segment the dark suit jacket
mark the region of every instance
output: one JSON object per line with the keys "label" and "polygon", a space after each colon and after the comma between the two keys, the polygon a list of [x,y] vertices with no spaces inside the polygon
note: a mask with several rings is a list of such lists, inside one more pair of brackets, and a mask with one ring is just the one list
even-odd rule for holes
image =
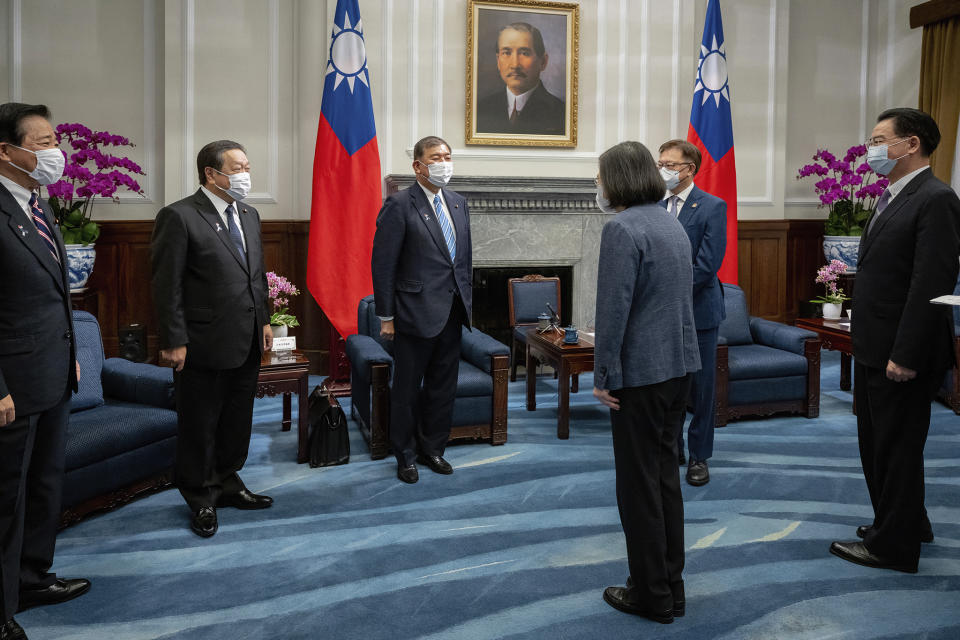
{"label": "dark suit jacket", "polygon": [[258,211],[246,203],[236,202],[246,243],[247,259],[243,260],[230,239],[228,230],[207,195],[199,189],[195,194],[165,207],[157,214],[151,245],[153,273],[153,293],[158,315],[160,348],[166,349],[187,345],[186,366],[198,369],[231,369],[241,366],[247,358],[255,335],[262,350],[262,327],[269,322],[270,316]]}
{"label": "dark suit jacket", "polygon": [[[0,183],[0,399],[11,394],[18,417],[36,414],[56,406],[64,397],[68,389],[76,390],[75,352],[68,285],[65,268],[52,257],[47,246],[37,233],[37,229],[7,189]],[[62,263],[66,264],[66,252],[54,217],[46,204],[41,200],[41,207],[57,244]]]}
{"label": "dark suit jacket", "polygon": [[565,106],[563,101],[549,93],[540,82],[523,107],[518,113],[516,121],[511,123],[507,112],[508,104],[506,93],[503,89],[482,99],[477,105],[477,125],[476,129],[478,133],[533,134],[546,135],[565,135]]}
{"label": "dark suit jacket", "polygon": [[[694,186],[679,213],[679,219],[690,240],[693,263],[693,303],[695,323],[698,330],[712,329],[718,327],[726,316],[722,288],[717,275],[725,256],[726,242],[726,202]],[[660,204],[666,208],[669,201],[663,199]]]}
{"label": "dark suit jacket", "polygon": [[874,222],[870,220],[868,232],[860,242],[851,328],[854,354],[858,363],[875,368],[885,368],[888,360],[921,373],[936,373],[945,370],[951,361],[952,312],[949,306],[930,304],[930,299],[953,291],[957,279],[960,250],[960,200],[950,187],[938,180],[928,168],[913,178]]}
{"label": "dark suit jacket", "polygon": [[443,188],[442,193],[456,230],[456,264],[452,261],[432,205],[418,182],[410,187],[388,197],[379,211],[372,255],[372,274],[377,315],[381,317],[394,316],[396,331],[426,338],[437,336],[447,322],[455,293],[461,297],[466,313],[465,323],[469,326],[472,309],[472,248],[467,201],[455,192]]}

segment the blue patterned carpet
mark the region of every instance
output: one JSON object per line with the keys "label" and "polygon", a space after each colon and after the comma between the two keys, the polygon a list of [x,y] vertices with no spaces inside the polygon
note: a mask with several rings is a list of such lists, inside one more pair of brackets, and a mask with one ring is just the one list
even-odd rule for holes
{"label": "blue patterned carpet", "polygon": [[32,639],[112,640],[179,639],[366,639],[420,638],[433,640],[683,638],[960,638],[960,419],[937,403],[927,447],[927,504],[937,540],[924,548],[918,575],[862,568],[829,555],[830,540],[852,539],[855,526],[869,522],[870,508],[860,469],[850,394],[838,390],[838,354],[826,351],[823,358],[823,391],[820,419],[783,418],[737,422],[718,432],[709,485],[696,489],[685,484],[688,615],[667,627],[614,611],[601,600],[603,587],[625,582],[625,549],[615,504],[613,462],[608,414],[590,397],[591,379],[586,375],[573,402],[570,441],[556,440],[556,381],[540,378],[537,413],[525,412],[522,381],[510,386],[509,442],[500,448],[477,444],[449,447],[447,456],[457,471],[447,478],[422,469],[420,484],[409,486],[396,481],[393,461],[371,462],[361,438],[353,431],[351,464],[323,470],[295,464],[296,434],[279,432],[279,399],[257,401],[254,435],[244,478],[251,489],[274,496],[274,508],[258,512],[220,510],[220,532],[207,541],[190,534],[187,511],[176,491],[165,491],[66,530],[59,539],[56,569],[63,576],[85,576],[94,580],[90,594],[67,604],[32,610],[17,617]]}

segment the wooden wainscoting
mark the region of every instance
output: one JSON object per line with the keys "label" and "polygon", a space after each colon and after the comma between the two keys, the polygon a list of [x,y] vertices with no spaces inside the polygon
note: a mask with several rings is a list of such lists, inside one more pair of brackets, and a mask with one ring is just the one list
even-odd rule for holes
{"label": "wooden wainscoting", "polygon": [[745,293],[750,314],[772,320],[791,323],[798,317],[800,301],[816,297],[817,292],[814,280],[817,268],[823,264],[822,240],[823,236],[823,222],[816,220],[786,220],[748,221],[740,220],[738,224],[738,258],[739,284]]}
{"label": "wooden wainscoting", "polygon": [[[97,256],[94,271],[88,286],[98,292],[97,316],[100,323],[106,355],[111,358],[119,354],[119,328],[125,325],[139,323],[146,326],[148,338],[147,353],[152,362],[158,362],[157,320],[151,292],[150,240],[154,221],[109,221],[101,223],[102,233],[96,244]],[[302,324],[295,331],[299,348],[311,359],[311,373],[326,372],[330,323],[306,289],[306,271],[309,221],[263,221],[262,230],[266,268],[289,278],[302,292],[292,300],[291,309]]]}

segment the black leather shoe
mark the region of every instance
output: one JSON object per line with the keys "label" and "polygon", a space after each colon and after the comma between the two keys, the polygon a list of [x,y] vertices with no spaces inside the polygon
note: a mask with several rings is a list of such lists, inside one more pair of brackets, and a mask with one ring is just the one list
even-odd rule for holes
{"label": "black leather shoe", "polygon": [[0,626],[0,640],[27,640],[27,636],[21,626],[12,618]]}
{"label": "black leather shoe", "polygon": [[707,484],[710,479],[707,461],[692,461],[692,459],[686,473],[686,479],[687,483],[693,486],[701,486]]}
{"label": "black leather shoe", "polygon": [[683,617],[685,614],[685,593],[683,580],[682,581],[670,585],[673,598],[673,613],[674,617]]}
{"label": "black leather shoe", "polygon": [[848,542],[834,541],[830,547],[830,553],[850,562],[864,566],[876,568],[890,569],[908,573],[917,573],[918,569],[917,562],[907,563],[884,558],[877,556],[868,550],[863,543],[858,541]]}
{"label": "black leather shoe", "polygon": [[624,587],[607,587],[603,594],[603,598],[609,605],[618,610],[627,613],[640,616],[662,624],[671,624],[674,620],[674,614],[672,608],[657,612],[647,610],[635,602],[630,599],[628,589]]}
{"label": "black leather shoe", "polygon": [[679,466],[685,466],[687,462],[687,460],[685,455],[682,450],[681,452],[680,450],[678,457],[678,462]]}
{"label": "black leather shoe", "polygon": [[[922,531],[920,537],[921,543],[933,543],[934,537],[932,530],[928,531]],[[872,525],[862,525],[856,528],[856,536],[863,539],[865,536],[868,530],[872,529]]]}
{"label": "black leather shoe", "polygon": [[246,489],[244,489],[237,493],[230,495],[222,495],[217,502],[217,507],[233,507],[239,509],[247,510],[262,509],[270,507],[273,503],[273,499],[268,496],[255,494]]}
{"label": "black leather shoe", "polygon": [[422,454],[417,456],[417,462],[426,465],[433,471],[439,474],[449,475],[453,473],[453,467],[441,456],[427,456]]}
{"label": "black leather shoe", "polygon": [[191,520],[191,530],[196,534],[202,537],[211,537],[218,531],[218,524],[216,511],[214,507],[201,507],[193,516]]}
{"label": "black leather shoe", "polygon": [[397,473],[397,477],[402,481],[409,484],[413,484],[418,482],[419,476],[418,471],[416,466],[412,464],[407,466],[405,466],[398,464]]}
{"label": "black leather shoe", "polygon": [[71,600],[85,593],[90,589],[91,583],[86,579],[58,579],[54,583],[45,588],[24,590],[20,591],[18,612],[38,606],[57,604]]}

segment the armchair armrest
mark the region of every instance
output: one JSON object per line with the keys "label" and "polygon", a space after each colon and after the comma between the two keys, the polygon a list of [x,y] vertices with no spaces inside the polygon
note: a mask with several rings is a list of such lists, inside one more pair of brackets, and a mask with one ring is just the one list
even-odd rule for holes
{"label": "armchair armrest", "polygon": [[729,343],[728,342],[727,338],[721,335],[718,335],[718,337],[717,342],[718,346],[722,345],[726,345]]}
{"label": "armchair armrest", "polygon": [[349,336],[346,340],[346,353],[353,369],[361,366],[368,367],[374,364],[387,364],[392,368],[393,359],[381,345],[372,337],[360,334],[356,334]]}
{"label": "armchair armrest", "polygon": [[792,352],[804,356],[805,341],[809,339],[817,339],[817,334],[813,332],[777,322],[771,321],[756,317],[750,317],[750,328],[753,339],[756,343]]}
{"label": "armchair armrest", "polygon": [[104,361],[101,378],[105,397],[106,396],[129,402],[171,409],[175,409],[173,375],[173,369],[149,364],[132,362],[121,358],[109,358]]}
{"label": "armchair armrest", "polygon": [[501,355],[509,357],[510,353],[510,348],[490,336],[476,329],[471,331],[462,327],[461,344],[461,357],[490,375],[493,369],[492,360],[493,356]]}

